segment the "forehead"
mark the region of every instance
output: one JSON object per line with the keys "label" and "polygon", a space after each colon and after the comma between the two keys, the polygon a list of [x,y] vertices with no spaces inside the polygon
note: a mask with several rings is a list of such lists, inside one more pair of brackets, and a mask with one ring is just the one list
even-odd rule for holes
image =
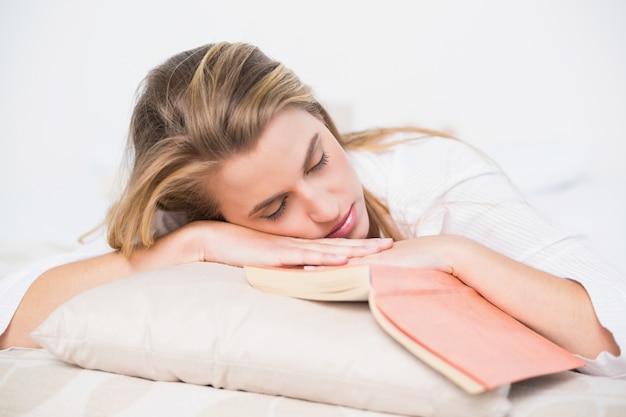
{"label": "forehead", "polygon": [[272,173],[281,172],[295,163],[301,166],[311,141],[324,126],[322,122],[305,111],[298,109],[288,109],[280,112],[272,118],[259,137],[254,148],[250,151],[233,156],[222,164],[221,174],[222,180],[237,179],[241,180],[247,177],[245,173],[251,170],[261,170],[265,173]]}
{"label": "forehead", "polygon": [[300,109],[288,109],[280,112],[271,120],[261,134],[256,145],[251,151],[233,156],[224,162],[218,172],[212,188],[215,193],[215,197],[224,211],[233,206],[240,207],[253,205],[277,192],[286,191],[294,175],[301,176],[303,163],[311,141],[325,126],[319,119]]}

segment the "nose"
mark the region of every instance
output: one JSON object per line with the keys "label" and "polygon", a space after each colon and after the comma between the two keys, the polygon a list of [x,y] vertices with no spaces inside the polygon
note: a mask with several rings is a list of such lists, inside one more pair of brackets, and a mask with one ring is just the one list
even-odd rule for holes
{"label": "nose", "polygon": [[309,216],[312,220],[318,223],[325,223],[337,220],[340,214],[339,202],[336,196],[330,191],[322,187],[307,187],[307,189],[303,196]]}

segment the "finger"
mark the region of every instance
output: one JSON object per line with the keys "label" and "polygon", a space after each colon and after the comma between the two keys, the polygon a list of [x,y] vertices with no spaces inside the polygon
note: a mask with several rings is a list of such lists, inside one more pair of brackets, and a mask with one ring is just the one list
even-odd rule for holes
{"label": "finger", "polygon": [[347,264],[349,258],[347,255],[336,253],[322,252],[309,249],[298,249],[290,248],[288,249],[283,249],[274,252],[275,260],[272,262],[279,266],[299,266],[306,265],[315,266],[322,265],[335,266]]}
{"label": "finger", "polygon": [[306,239],[298,239],[301,241],[305,241],[318,243],[331,246],[355,247],[360,246],[365,247],[372,246],[376,246],[382,249],[386,249],[393,246],[393,239],[389,238],[381,238],[359,239],[335,238],[323,238],[321,239],[308,240]]}
{"label": "finger", "polygon": [[319,243],[320,244],[311,244],[306,246],[307,249],[316,251],[318,252],[335,254],[344,255],[348,257],[361,257],[378,253],[388,249],[387,245],[379,246],[374,244],[370,244],[354,246],[332,245],[323,244]]}
{"label": "finger", "polygon": [[362,239],[354,241],[349,239],[324,239],[320,240],[292,240],[293,248],[298,248],[343,255],[350,257],[357,257],[371,255],[389,249],[394,246],[392,239]]}

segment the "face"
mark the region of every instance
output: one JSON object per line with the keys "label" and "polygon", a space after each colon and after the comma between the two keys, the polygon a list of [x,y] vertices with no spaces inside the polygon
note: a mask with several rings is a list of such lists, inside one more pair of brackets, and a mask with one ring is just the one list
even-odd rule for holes
{"label": "face", "polygon": [[257,145],[251,152],[233,157],[225,162],[210,185],[219,204],[222,215],[228,222],[269,233],[286,236],[308,238],[366,238],[368,233],[369,224],[361,185],[342,148],[332,134],[319,119],[300,109],[290,108],[276,114],[259,137]]}

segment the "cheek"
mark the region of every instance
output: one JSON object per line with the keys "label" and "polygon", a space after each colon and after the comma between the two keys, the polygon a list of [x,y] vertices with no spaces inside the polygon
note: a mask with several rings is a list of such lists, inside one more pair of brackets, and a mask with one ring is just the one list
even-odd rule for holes
{"label": "cheek", "polygon": [[338,185],[345,189],[352,189],[361,190],[361,184],[359,179],[351,165],[345,154],[341,153],[337,159],[336,171],[333,175],[334,179],[337,181]]}
{"label": "cheek", "polygon": [[304,226],[307,222],[307,219],[302,217],[298,218],[293,216],[286,216],[285,218],[275,222],[269,222],[271,221],[254,223],[245,226],[249,228],[257,231],[274,235],[296,237],[298,238],[313,239],[320,237],[318,231]]}

